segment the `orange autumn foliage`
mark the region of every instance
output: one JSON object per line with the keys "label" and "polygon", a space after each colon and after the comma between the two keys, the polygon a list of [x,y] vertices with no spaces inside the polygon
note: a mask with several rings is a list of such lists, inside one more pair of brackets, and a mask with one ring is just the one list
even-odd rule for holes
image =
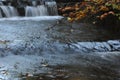
{"label": "orange autumn foliage", "polygon": [[89,16],[94,15],[100,12],[105,12],[100,15],[96,15],[96,18],[100,18],[98,19],[102,20],[108,16],[110,14],[114,15],[117,14],[113,11],[110,11],[110,7],[108,7],[109,4],[113,6],[111,7],[114,7],[118,10],[120,10],[120,5],[117,4],[120,3],[120,1],[116,0],[107,0],[109,1],[105,0],[86,0],[80,3],[76,3],[76,4],[72,6],[68,6],[62,9],[62,11],[65,11],[63,12],[68,11],[72,11],[68,13],[63,13],[63,16],[68,17],[68,21],[71,22],[84,19],[85,18]]}

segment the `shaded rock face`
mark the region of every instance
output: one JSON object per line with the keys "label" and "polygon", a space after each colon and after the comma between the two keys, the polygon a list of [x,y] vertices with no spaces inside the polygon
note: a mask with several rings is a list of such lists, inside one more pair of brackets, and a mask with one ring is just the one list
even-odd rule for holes
{"label": "shaded rock face", "polygon": [[17,10],[19,14],[19,16],[25,16],[25,8],[24,8],[20,7],[22,8],[17,8]]}
{"label": "shaded rock face", "polygon": [[[55,33],[56,34],[52,33],[48,35],[52,35],[52,37],[61,41],[62,42],[66,42],[64,43],[69,42],[80,42],[84,41],[82,42],[89,41],[87,42],[91,41],[95,41],[99,42],[103,41],[112,40],[120,39],[120,36],[118,31],[113,28],[112,30],[106,29],[105,30],[103,26],[99,27],[98,26],[87,23],[83,23],[79,22],[70,23],[66,21],[64,19],[60,21],[59,20],[60,24],[56,25],[60,27],[53,27],[53,31],[57,32]],[[62,35],[57,35],[60,34]],[[108,25],[107,27],[109,27]]]}
{"label": "shaded rock face", "polygon": [[112,31],[113,29],[113,31],[116,30],[116,32],[120,32],[120,26],[119,28],[120,22],[120,21],[117,16],[112,15],[108,15],[107,17],[102,20],[98,20],[96,24],[96,25],[104,27],[104,29],[107,29]]}

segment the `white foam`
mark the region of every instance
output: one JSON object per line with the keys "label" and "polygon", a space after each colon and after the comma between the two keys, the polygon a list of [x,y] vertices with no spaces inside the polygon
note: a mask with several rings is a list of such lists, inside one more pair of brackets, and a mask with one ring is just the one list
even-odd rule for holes
{"label": "white foam", "polygon": [[60,16],[38,16],[36,17],[17,17],[5,18],[1,18],[0,21],[10,20],[14,21],[19,20],[32,20],[36,21],[47,20],[51,20],[62,19],[64,17]]}

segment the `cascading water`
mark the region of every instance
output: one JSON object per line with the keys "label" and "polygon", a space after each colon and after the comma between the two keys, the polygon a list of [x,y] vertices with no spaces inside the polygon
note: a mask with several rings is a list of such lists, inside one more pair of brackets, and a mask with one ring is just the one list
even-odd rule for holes
{"label": "cascading water", "polygon": [[0,6],[1,9],[6,17],[10,17],[11,14],[10,14],[8,6]]}
{"label": "cascading water", "polygon": [[18,16],[18,12],[17,12],[16,8],[12,7],[13,6],[8,6],[11,13],[12,18],[14,16]]}
{"label": "cascading water", "polygon": [[25,9],[25,16],[44,16],[48,15],[47,9],[45,5],[41,5],[36,7],[34,6],[27,6]]}
{"label": "cascading water", "polygon": [[37,6],[39,14],[41,15],[39,16],[43,16],[48,15],[48,11],[46,6],[45,8],[45,5],[39,5],[41,6]]}
{"label": "cascading water", "polygon": [[[36,5],[38,4],[34,1],[32,6],[26,6],[22,7],[25,8],[25,14],[24,15],[28,17],[33,16],[43,16],[54,15],[58,15],[57,9],[57,5],[55,1],[48,2],[50,1],[45,2],[45,6],[44,4],[38,5]],[[11,6],[6,6],[3,4],[2,3],[1,1],[0,6],[0,17],[14,17],[19,15],[21,14],[17,12],[21,12],[16,10],[18,9],[14,7],[10,5]]]}
{"label": "cascading water", "polygon": [[37,11],[35,7],[34,7],[29,6],[25,7],[25,16],[37,16],[37,14],[38,16]]}
{"label": "cascading water", "polygon": [[[0,8],[3,13],[5,17],[9,17],[18,16],[17,10],[12,6],[0,6]],[[3,15],[0,16],[3,17]]]}
{"label": "cascading water", "polygon": [[57,9],[57,5],[55,1],[51,1],[53,2],[45,2],[45,5],[41,4],[43,5],[33,6],[27,6],[25,9],[25,16],[41,16],[54,15],[58,15]]}
{"label": "cascading water", "polygon": [[58,15],[57,6],[56,2],[54,1],[50,2],[45,2],[45,6],[46,5],[48,9],[49,15]]}

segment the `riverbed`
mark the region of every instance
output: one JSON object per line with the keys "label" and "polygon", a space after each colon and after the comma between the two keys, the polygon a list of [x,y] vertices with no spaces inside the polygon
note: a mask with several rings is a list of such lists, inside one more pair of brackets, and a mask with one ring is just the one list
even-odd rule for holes
{"label": "riverbed", "polygon": [[20,17],[10,18],[6,18],[0,19],[0,79],[3,80],[119,80],[120,78],[120,51],[120,46],[119,35],[116,34],[112,35],[112,32],[106,31],[102,30],[104,29],[99,29],[95,26],[88,24],[82,23],[76,24],[78,23],[69,24],[64,21],[61,22],[62,17],[60,16],[45,16],[43,17],[26,17],[22,18]]}

